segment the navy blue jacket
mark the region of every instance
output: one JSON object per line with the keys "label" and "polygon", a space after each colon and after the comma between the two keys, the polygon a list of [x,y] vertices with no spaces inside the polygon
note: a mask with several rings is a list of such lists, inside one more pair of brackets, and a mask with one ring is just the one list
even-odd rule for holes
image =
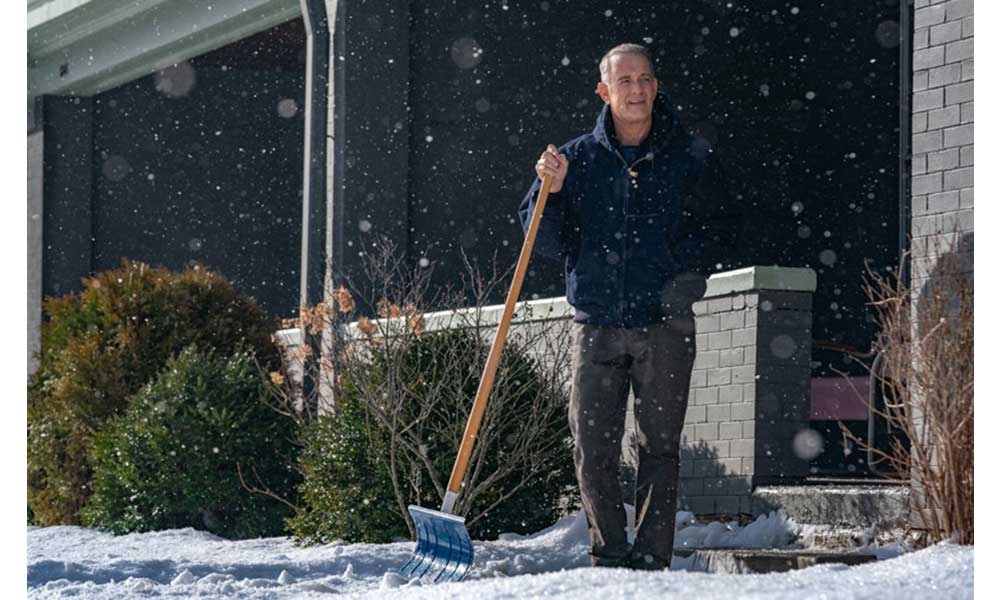
{"label": "navy blue jacket", "polygon": [[[569,167],[562,189],[548,198],[534,246],[534,253],[565,262],[566,298],[575,309],[577,322],[632,328],[691,314],[691,303],[702,297],[706,275],[732,266],[740,218],[738,207],[726,192],[717,159],[705,144],[694,142],[661,94],[654,101],[652,130],[640,147],[637,162],[627,165],[615,134],[609,107],[605,105],[592,132],[572,140],[558,149],[568,157]],[[522,225],[526,232],[541,183],[537,177],[518,209]]]}

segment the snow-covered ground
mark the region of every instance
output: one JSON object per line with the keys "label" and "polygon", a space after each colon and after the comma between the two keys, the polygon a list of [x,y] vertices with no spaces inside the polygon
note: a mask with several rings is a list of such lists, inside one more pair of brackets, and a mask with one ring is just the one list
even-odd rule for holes
{"label": "snow-covered ground", "polygon": [[[66,597],[107,599],[164,597],[325,598],[334,595],[364,598],[475,598],[479,600],[507,598],[644,598],[648,597],[801,599],[806,598],[877,598],[883,600],[926,598],[972,598],[974,549],[945,543],[906,554],[897,545],[875,548],[879,561],[859,566],[823,565],[782,574],[725,575],[697,572],[689,559],[674,558],[674,571],[653,573],[589,568],[586,522],[581,513],[532,536],[507,535],[495,542],[476,542],[476,565],[465,582],[436,585],[405,581],[395,573],[413,551],[410,541],[390,544],[334,544],[316,547],[298,547],[288,538],[230,541],[191,529],[116,536],[82,527],[28,527],[28,595],[32,598]],[[694,523],[689,512],[678,514],[678,546],[787,546],[799,526],[776,512],[745,527]]]}

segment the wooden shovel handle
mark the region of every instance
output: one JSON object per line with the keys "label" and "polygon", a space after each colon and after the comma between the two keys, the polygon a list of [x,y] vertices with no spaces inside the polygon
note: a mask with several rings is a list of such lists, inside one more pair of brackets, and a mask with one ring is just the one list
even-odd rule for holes
{"label": "wooden shovel handle", "polygon": [[492,387],[515,307],[526,272],[535,238],[552,182],[551,176],[544,176],[536,203],[518,260],[512,283],[507,296],[503,314],[490,351],[477,392],[448,485],[448,491],[458,495],[462,484],[490,391]]}

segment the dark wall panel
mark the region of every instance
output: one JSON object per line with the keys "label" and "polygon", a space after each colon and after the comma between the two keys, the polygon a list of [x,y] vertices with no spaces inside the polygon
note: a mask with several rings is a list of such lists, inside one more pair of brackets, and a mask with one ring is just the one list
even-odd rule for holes
{"label": "dark wall panel", "polygon": [[304,86],[304,29],[297,20],[96,96],[94,100],[94,269],[99,270],[118,267],[123,256],[177,269],[196,261],[223,274],[242,292],[252,295],[272,314],[288,316],[297,308],[300,247]]}
{"label": "dark wall panel", "polygon": [[92,180],[90,167],[92,147],[93,103],[91,98],[67,98],[46,96],[42,102],[44,136],[43,157],[42,293],[44,297],[59,296],[82,289],[81,278],[90,274],[93,260],[91,244],[92,228],[91,216],[92,212],[91,197]]}
{"label": "dark wall panel", "polygon": [[360,276],[361,254],[369,250],[374,236],[386,237],[394,241],[402,252],[406,250],[410,226],[408,210],[408,164],[410,153],[408,100],[411,62],[409,52],[409,14],[407,4],[392,0],[363,0],[339,4],[341,12],[334,47],[336,111],[338,116],[335,134],[335,168],[340,186],[333,189],[335,206],[334,220],[336,264],[340,271],[352,276],[356,285],[364,286],[364,278]]}

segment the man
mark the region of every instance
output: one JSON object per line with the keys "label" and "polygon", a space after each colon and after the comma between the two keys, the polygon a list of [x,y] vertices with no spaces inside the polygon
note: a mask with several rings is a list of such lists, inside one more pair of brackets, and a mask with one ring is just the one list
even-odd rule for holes
{"label": "man", "polygon": [[[653,569],[669,568],[672,555],[679,469],[679,446],[695,352],[692,304],[703,296],[707,274],[730,261],[739,215],[722,188],[717,160],[704,144],[695,144],[659,92],[648,49],[625,43],[610,50],[601,60],[597,92],[605,104],[593,131],[556,148],[550,144],[535,164],[536,179],[521,205],[519,214],[526,230],[543,176],[551,176],[553,181],[534,246],[541,254],[564,261],[567,300],[575,309],[572,389],[569,411],[577,476],[591,535],[593,565]],[[633,390],[638,450],[635,545],[627,543],[626,520],[618,474],[629,387]]]}

